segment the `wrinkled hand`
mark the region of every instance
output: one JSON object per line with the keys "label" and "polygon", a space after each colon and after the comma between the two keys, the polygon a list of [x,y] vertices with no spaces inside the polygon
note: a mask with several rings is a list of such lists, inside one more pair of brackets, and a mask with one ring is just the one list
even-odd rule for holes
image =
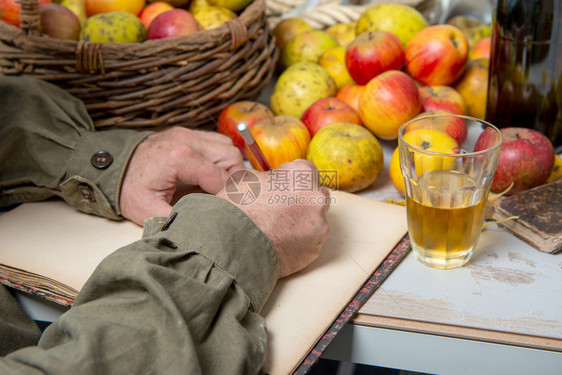
{"label": "wrinkled hand", "polygon": [[152,134],[139,144],[132,156],[124,176],[120,196],[120,209],[123,216],[142,226],[145,219],[155,216],[168,216],[172,208],[171,204],[179,184],[190,185],[196,185],[209,193],[215,194],[222,189],[229,174],[235,170],[244,168],[243,160],[240,151],[235,147],[227,136],[217,133],[174,127],[159,133]]}
{"label": "wrinkled hand", "polygon": [[[314,184],[306,188],[299,187],[296,177],[305,173],[310,175],[319,173],[312,163],[305,160],[297,160],[285,164],[274,170],[267,172],[250,171],[259,177],[261,189],[257,199],[251,203],[238,205],[260,228],[272,243],[277,253],[281,266],[280,277],[287,276],[303,269],[319,256],[323,245],[329,233],[329,227],[326,216],[329,206],[329,190],[318,185],[318,177],[314,178]],[[281,179],[287,190],[275,190],[275,179]],[[232,202],[223,188],[217,195]]]}

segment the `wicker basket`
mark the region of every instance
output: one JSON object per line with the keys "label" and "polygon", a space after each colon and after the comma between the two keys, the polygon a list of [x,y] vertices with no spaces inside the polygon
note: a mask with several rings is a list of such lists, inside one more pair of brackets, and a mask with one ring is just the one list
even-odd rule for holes
{"label": "wicker basket", "polygon": [[265,10],[265,0],[255,0],[234,20],[229,21],[220,27],[181,37],[146,41],[141,43],[114,43],[104,44],[53,39],[39,32],[38,0],[21,0],[21,29],[0,21],[0,73],[7,75],[30,76],[56,84],[83,101],[97,128],[117,127],[136,128],[160,128],[175,125],[194,127],[213,124],[223,108],[234,101],[257,98],[272,77],[278,53],[266,19]]}

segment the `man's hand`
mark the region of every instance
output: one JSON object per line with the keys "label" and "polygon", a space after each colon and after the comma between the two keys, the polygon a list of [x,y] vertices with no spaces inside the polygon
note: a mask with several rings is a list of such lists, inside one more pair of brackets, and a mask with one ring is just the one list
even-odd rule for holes
{"label": "man's hand", "polygon": [[123,216],[142,226],[145,219],[155,216],[168,216],[171,210],[171,203],[179,184],[190,185],[197,185],[207,192],[215,194],[222,189],[229,174],[235,170],[244,168],[243,160],[241,154],[228,137],[218,133],[194,130],[184,128],[174,127],[159,133],[152,134],[139,144],[132,156],[124,176],[120,196],[120,209]]}
{"label": "man's hand", "polygon": [[[329,190],[318,185],[318,171],[313,164],[305,160],[297,160],[285,164],[274,170],[267,172],[250,171],[259,177],[261,188],[256,200],[251,203],[238,205],[260,228],[271,241],[277,253],[281,266],[280,277],[287,276],[303,269],[319,256],[323,245],[329,233],[329,227],[326,217],[330,202]],[[313,183],[305,188],[299,185],[297,178],[303,174],[314,175]],[[282,176],[284,188],[280,190],[275,190],[275,183],[276,175]],[[227,193],[224,188],[217,195],[230,201]]]}

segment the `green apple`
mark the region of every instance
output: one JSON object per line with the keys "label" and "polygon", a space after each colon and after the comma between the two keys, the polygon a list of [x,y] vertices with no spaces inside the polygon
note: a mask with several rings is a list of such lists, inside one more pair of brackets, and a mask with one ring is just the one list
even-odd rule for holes
{"label": "green apple", "polygon": [[286,68],[295,63],[304,61],[317,62],[322,53],[326,50],[340,46],[340,45],[336,38],[324,30],[319,30],[313,29],[299,34],[287,42],[281,52],[281,59],[282,65]]}
{"label": "green apple", "polygon": [[379,142],[371,132],[360,125],[349,123],[335,123],[321,128],[313,137],[307,150],[307,159],[315,164],[319,171],[322,184],[331,188],[352,192],[358,191],[368,187],[374,182],[382,170],[384,162],[383,152]]}
{"label": "green apple", "polygon": [[304,111],[314,102],[322,98],[330,96],[335,96],[337,92],[337,88],[333,79],[326,70],[316,63],[310,62],[299,62],[287,68],[279,77],[274,87],[270,100],[270,107],[275,115],[290,115],[300,119]]}
{"label": "green apple", "polygon": [[414,8],[408,5],[395,3],[382,3],[368,7],[360,16],[357,22],[356,34],[358,35],[363,32],[368,31],[380,30],[394,33],[401,41],[403,48],[405,48],[409,41],[417,32],[430,25],[422,14]]}
{"label": "green apple", "polygon": [[222,7],[229,9],[235,12],[237,12],[242,10],[252,2],[254,0],[208,0],[208,3],[211,5]]}

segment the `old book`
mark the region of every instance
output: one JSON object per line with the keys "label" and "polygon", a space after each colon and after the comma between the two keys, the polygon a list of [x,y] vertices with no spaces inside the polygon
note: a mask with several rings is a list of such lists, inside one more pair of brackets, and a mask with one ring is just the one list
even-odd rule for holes
{"label": "old book", "polygon": [[551,253],[556,253],[562,250],[562,179],[543,185],[509,196],[503,196],[491,203],[491,219],[499,221],[498,225],[542,252]]}
{"label": "old book", "polygon": [[[262,312],[268,327],[268,350],[266,358],[266,372],[272,375],[292,373],[321,339],[327,330],[354,298],[407,232],[406,214],[403,206],[376,201],[353,194],[336,191],[331,193],[335,200],[327,214],[331,228],[329,237],[319,258],[303,271],[279,281]],[[117,222],[75,211],[59,199],[44,202],[26,203],[0,216],[0,281],[7,285],[65,305],[71,305],[76,295],[99,262],[113,251],[141,237],[143,229],[130,222]]]}

